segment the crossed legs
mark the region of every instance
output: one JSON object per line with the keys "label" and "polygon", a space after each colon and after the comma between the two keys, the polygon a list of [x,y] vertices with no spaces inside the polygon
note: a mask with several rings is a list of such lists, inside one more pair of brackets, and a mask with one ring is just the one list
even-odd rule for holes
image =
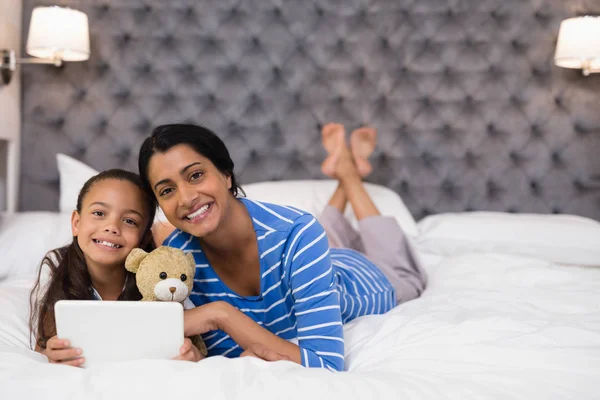
{"label": "crossed legs", "polygon": [[[381,270],[396,290],[398,301],[402,302],[418,297],[425,287],[427,280],[426,274],[403,231],[394,218],[381,215],[362,183],[362,179],[372,171],[368,158],[374,150],[376,142],[376,133],[374,129],[366,127],[360,128],[352,132],[350,138],[350,149],[346,143],[344,127],[340,124],[331,123],[324,126],[322,132],[323,145],[329,154],[322,165],[322,171],[327,175],[338,180],[338,185],[320,219],[321,223],[326,231],[331,247],[344,247],[362,252]],[[350,204],[358,221],[360,234],[356,232],[343,214],[348,202]]]}
{"label": "crossed legs", "polygon": [[350,148],[346,145],[345,130],[341,124],[329,123],[323,127],[322,134],[323,145],[329,154],[322,165],[322,170],[325,174],[338,180],[338,186],[328,204],[334,207],[343,213],[349,201],[358,220],[371,216],[381,215],[362,184],[362,179],[373,171],[368,159],[375,148],[376,140],[376,132],[373,128],[363,127],[353,131],[350,137]]}

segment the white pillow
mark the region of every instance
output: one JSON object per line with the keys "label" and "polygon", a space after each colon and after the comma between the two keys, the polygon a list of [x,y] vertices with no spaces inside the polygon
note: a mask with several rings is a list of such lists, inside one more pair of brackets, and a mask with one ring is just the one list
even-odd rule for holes
{"label": "white pillow", "polygon": [[6,281],[0,283],[0,347],[8,346],[22,348],[31,348],[29,329],[29,301],[30,291],[34,284],[34,280],[30,278],[28,279],[13,279]]}
{"label": "white pillow", "polygon": [[536,257],[558,263],[591,266],[600,266],[600,223],[591,219],[572,215],[518,214],[495,212],[469,212],[467,213],[448,213],[429,216],[417,223],[420,232],[415,242],[418,250],[446,256],[477,252],[495,252]]}
{"label": "white pillow", "polygon": [[63,154],[58,153],[57,156],[57,163],[59,172],[60,182],[59,211],[63,213],[71,213],[75,210],[78,196],[81,189],[87,180],[99,173],[99,172],[78,160]]}
{"label": "white pillow", "polygon": [[[293,206],[319,217],[337,187],[337,180],[292,180],[288,181],[264,182],[243,185],[242,187],[249,198],[271,203]],[[399,195],[390,189],[382,186],[369,183],[365,183],[365,188],[382,215],[395,217],[398,223],[409,237],[414,237],[418,235],[418,230],[416,222]],[[345,214],[354,227],[357,228],[357,220],[349,204]]]}
{"label": "white pillow", "polygon": [[[60,181],[60,190],[59,211],[62,213],[71,213],[75,210],[78,196],[81,189],[88,179],[100,173],[86,164],[69,156],[59,153],[57,159]],[[160,207],[157,210],[154,222],[161,221],[167,221]]]}
{"label": "white pillow", "polygon": [[0,253],[2,257],[0,264],[0,280],[10,277],[31,277],[36,275],[38,267],[44,256],[49,250],[69,244],[72,240],[71,226],[70,221],[71,213],[35,212],[22,212],[5,216],[0,229]]}

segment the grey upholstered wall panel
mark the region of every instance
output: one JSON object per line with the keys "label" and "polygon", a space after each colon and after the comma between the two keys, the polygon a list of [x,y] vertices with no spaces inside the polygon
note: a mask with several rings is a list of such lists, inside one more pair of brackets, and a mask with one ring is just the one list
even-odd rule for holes
{"label": "grey upholstered wall panel", "polygon": [[[390,0],[386,1],[230,0],[81,0],[73,5],[89,14],[93,55],[88,63],[69,63],[63,68],[24,66],[22,183],[20,205],[22,210],[57,209],[58,192],[56,152],[68,153],[99,169],[119,166],[135,170],[138,145],[160,123],[191,121],[208,126],[221,135],[231,149],[242,183],[278,179],[319,178],[322,155],[319,127],[329,121],[343,122],[349,130],[368,123],[378,128],[380,143],[373,160],[377,171],[368,179],[399,191],[416,218],[435,212],[471,210],[494,210],[524,212],[566,212],[600,219],[600,198],[594,175],[600,174],[599,105],[600,76],[582,77],[579,72],[560,69],[551,63],[560,20],[579,14],[600,12],[600,1],[546,0]],[[24,0],[24,28],[27,33],[29,14],[37,0]]]}

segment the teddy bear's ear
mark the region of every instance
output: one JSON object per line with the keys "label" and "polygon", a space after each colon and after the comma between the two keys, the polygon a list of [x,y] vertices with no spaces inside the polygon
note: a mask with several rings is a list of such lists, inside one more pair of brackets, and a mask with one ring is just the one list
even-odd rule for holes
{"label": "teddy bear's ear", "polygon": [[190,253],[186,253],[186,257],[188,260],[190,267],[190,273],[192,277],[195,275],[196,263],[194,258],[192,254]]}
{"label": "teddy bear's ear", "polygon": [[134,248],[129,254],[126,259],[125,264],[125,269],[136,274],[143,259],[149,254],[143,250],[139,248]]}

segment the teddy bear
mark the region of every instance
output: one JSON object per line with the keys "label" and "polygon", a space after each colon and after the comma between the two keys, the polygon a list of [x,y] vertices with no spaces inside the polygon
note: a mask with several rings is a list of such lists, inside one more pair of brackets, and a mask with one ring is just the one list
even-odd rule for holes
{"label": "teddy bear", "polygon": [[[184,304],[192,289],[195,270],[195,261],[192,255],[176,248],[161,246],[149,253],[139,248],[133,249],[126,259],[125,266],[128,271],[136,274],[136,284],[143,297],[141,301],[172,301]],[[192,342],[204,356],[207,356],[207,348],[201,337],[197,335],[190,338]]]}

